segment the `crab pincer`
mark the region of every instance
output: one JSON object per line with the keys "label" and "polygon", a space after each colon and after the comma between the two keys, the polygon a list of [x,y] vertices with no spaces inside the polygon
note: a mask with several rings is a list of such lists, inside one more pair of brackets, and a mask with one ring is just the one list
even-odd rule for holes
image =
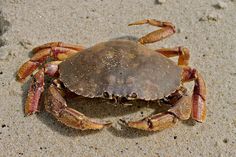
{"label": "crab pincer", "polygon": [[178,101],[167,111],[163,113],[159,113],[148,117],[138,121],[132,121],[126,122],[129,127],[135,128],[148,131],[160,131],[164,129],[172,127],[177,123],[178,119],[183,120],[188,120],[191,114],[191,97],[185,93],[184,93]]}
{"label": "crab pincer", "polygon": [[105,127],[109,127],[111,126],[111,122],[107,121],[105,122],[100,121],[100,122],[93,119],[89,118],[83,114],[67,106],[67,104],[65,100],[61,95],[57,88],[53,85],[51,85],[48,90],[48,92],[45,99],[45,109],[55,117],[56,117],[57,120],[70,127],[77,129],[83,130],[92,129],[92,130],[101,129]]}

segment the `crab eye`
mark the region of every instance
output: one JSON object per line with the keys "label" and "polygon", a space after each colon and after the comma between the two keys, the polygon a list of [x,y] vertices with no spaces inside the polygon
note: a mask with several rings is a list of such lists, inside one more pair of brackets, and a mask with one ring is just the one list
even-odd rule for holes
{"label": "crab eye", "polygon": [[137,94],[136,93],[132,93],[130,97],[133,98],[137,98]]}
{"label": "crab eye", "polygon": [[125,97],[121,97],[120,100],[121,103],[123,103],[127,101],[127,98]]}
{"label": "crab eye", "polygon": [[109,96],[108,92],[104,92],[103,95],[105,98],[109,98]]}

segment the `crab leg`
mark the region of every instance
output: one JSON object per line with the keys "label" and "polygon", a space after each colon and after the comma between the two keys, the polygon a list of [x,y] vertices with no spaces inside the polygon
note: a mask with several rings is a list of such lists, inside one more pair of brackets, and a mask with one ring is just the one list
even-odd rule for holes
{"label": "crab leg", "polygon": [[68,58],[77,53],[83,49],[83,47],[81,46],[72,45],[59,42],[53,42],[55,43],[50,43],[37,47],[32,50],[34,52],[34,56],[28,61],[23,64],[18,71],[17,76],[19,81],[24,81],[26,77],[30,75],[31,74],[50,57],[54,59],[54,60],[58,60],[62,61]]}
{"label": "crab leg", "polygon": [[163,27],[161,29],[154,31],[142,37],[138,40],[141,44],[144,44],[156,42],[161,40],[175,33],[175,26],[170,22],[166,22],[158,21],[154,19],[145,19],[143,20],[134,22],[134,23],[129,24],[129,26],[136,25],[149,24],[153,26]]}
{"label": "crab leg", "polygon": [[206,86],[204,80],[201,75],[196,69],[188,67],[183,67],[182,82],[186,82],[193,81],[195,82],[194,87],[192,99],[192,118],[197,121],[200,122],[204,122],[206,118]]}
{"label": "crab leg", "polygon": [[44,69],[41,69],[33,76],[32,81],[30,87],[28,91],[28,95],[25,104],[25,113],[26,115],[30,115],[34,113],[39,111],[39,100],[41,95],[44,90]]}
{"label": "crab leg", "polygon": [[50,48],[58,47],[71,49],[73,50],[80,51],[84,49],[84,47],[80,45],[71,44],[60,42],[49,42],[51,43],[47,43],[40,46],[36,47],[32,50],[33,53],[37,53],[39,51],[43,49]]}
{"label": "crab leg", "polygon": [[91,129],[93,130],[100,129],[111,126],[111,122],[98,122],[73,109],[67,106],[65,99],[62,96],[58,90],[54,85],[51,85],[48,90],[48,91],[45,102],[45,109],[50,113],[59,121],[68,126],[76,129],[85,130]]}
{"label": "crab leg", "polygon": [[33,75],[29,90],[28,91],[28,95],[25,104],[25,114],[28,115],[34,114],[34,113],[39,111],[39,100],[41,95],[44,90],[44,76],[45,74],[51,76],[56,76],[58,73],[58,63],[59,65],[61,61],[54,61],[47,63],[44,68],[42,68],[34,75]]}
{"label": "crab leg", "polygon": [[174,48],[165,48],[157,49],[156,52],[160,53],[165,56],[169,58],[170,57],[172,57],[179,56],[178,61],[178,65],[182,65],[187,66],[189,63],[190,56],[189,49],[182,47],[178,47]]}
{"label": "crab leg", "polygon": [[185,95],[175,103],[173,107],[168,110],[167,112],[161,113],[156,114],[138,121],[131,121],[127,122],[127,124],[128,126],[133,128],[140,129],[148,131],[160,131],[164,129],[172,127],[177,123],[178,119],[185,120],[189,118],[191,113],[191,100],[189,96]]}

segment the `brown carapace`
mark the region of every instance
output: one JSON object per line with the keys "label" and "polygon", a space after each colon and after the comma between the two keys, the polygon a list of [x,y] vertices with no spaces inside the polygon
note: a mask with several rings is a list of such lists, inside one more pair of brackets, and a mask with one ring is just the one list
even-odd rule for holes
{"label": "brown carapace", "polygon": [[[100,129],[111,126],[111,122],[98,122],[67,106],[65,99],[68,94],[65,90],[80,96],[92,98],[98,97],[106,99],[114,99],[125,98],[129,100],[140,99],[148,101],[164,99],[173,106],[165,112],[156,114],[137,121],[130,121],[125,123],[130,127],[151,131],[158,131],[172,126],[179,120],[188,120],[192,114],[193,119],[199,122],[203,122],[206,117],[206,87],[203,78],[197,70],[188,66],[190,55],[188,49],[183,47],[169,48],[164,48],[153,50],[148,48],[143,44],[152,43],[161,40],[175,33],[175,28],[173,24],[169,22],[163,22],[152,19],[146,19],[130,24],[131,25],[151,24],[150,25],[161,27],[161,28],[141,38],[136,42],[127,40],[116,40],[100,43],[88,48],[78,45],[67,44],[59,42],[54,42],[42,45],[33,49],[34,56],[20,67],[17,77],[19,81],[24,81],[26,77],[36,71],[33,76],[27,99],[25,105],[25,112],[27,116],[39,111],[39,100],[41,95],[44,90],[44,74],[56,78],[48,89],[45,99],[45,109],[61,122],[70,127],[82,130],[91,129]],[[183,84],[190,81],[194,81],[194,88],[192,96],[189,96],[186,89]],[[168,57],[174,57],[179,56],[177,65]],[[45,63],[49,58],[54,61]]]}

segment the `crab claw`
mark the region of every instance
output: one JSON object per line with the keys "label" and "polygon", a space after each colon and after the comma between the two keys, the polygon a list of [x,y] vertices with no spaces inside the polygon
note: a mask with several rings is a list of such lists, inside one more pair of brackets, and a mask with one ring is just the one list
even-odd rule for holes
{"label": "crab claw", "polygon": [[184,94],[174,105],[174,106],[170,108],[167,112],[157,114],[143,119],[139,121],[132,121],[127,123],[128,126],[134,128],[150,131],[160,131],[166,128],[169,128],[173,126],[178,120],[178,119],[182,120],[186,120],[190,118],[191,112],[192,103],[191,102],[191,96]]}
{"label": "crab claw", "polygon": [[143,130],[150,131],[160,131],[166,128],[170,128],[170,127],[174,126],[174,125],[178,120],[176,116],[170,113],[161,113],[154,115],[150,117],[145,118],[139,121],[130,121],[125,123],[130,127]]}
{"label": "crab claw", "polygon": [[45,104],[45,109],[50,113],[59,121],[68,126],[72,128],[83,130],[93,129],[92,130],[102,129],[102,128],[111,126],[111,122],[99,122],[94,120],[75,110],[71,108],[67,107],[66,101],[65,100],[60,94],[56,87],[53,85],[51,85],[48,90],[48,93],[46,97]]}

